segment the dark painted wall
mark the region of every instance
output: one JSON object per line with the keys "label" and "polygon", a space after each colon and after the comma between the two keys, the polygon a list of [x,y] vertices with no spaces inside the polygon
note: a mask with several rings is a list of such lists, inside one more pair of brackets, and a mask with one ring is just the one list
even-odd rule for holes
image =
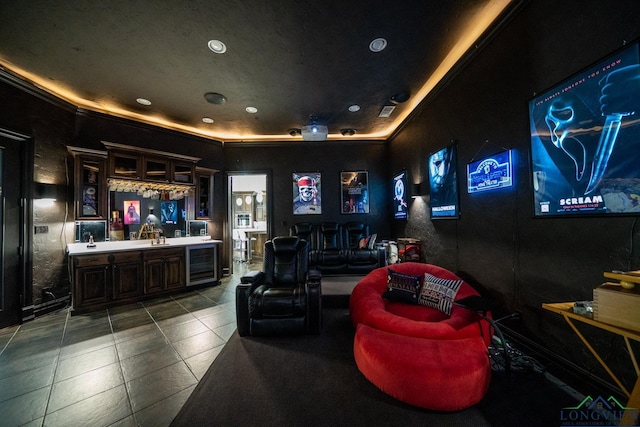
{"label": "dark painted wall", "polygon": [[[469,275],[504,304],[508,311],[521,310],[525,329],[530,338],[561,355],[608,378],[560,316],[541,310],[541,303],[592,299],[592,290],[604,281],[603,270],[640,268],[638,253],[632,253],[633,243],[640,239],[634,218],[582,218],[534,219],[530,181],[528,112],[527,100],[621,47],[624,41],[630,41],[640,36],[640,2],[632,0],[600,1],[572,1],[536,0],[528,2],[510,22],[443,88],[438,91],[421,111],[390,143],[391,170],[405,168],[427,181],[426,161],[429,154],[456,140],[458,147],[458,175],[461,180],[460,220],[428,220],[428,196],[413,204],[408,223],[395,223],[393,235],[406,234],[423,240],[423,260]],[[472,195],[465,194],[466,163],[502,150],[514,149],[517,156],[514,190]],[[598,342],[609,360],[626,359],[621,343],[603,335]]]}
{"label": "dark painted wall", "polygon": [[[66,181],[65,175],[66,146],[73,137],[74,121],[74,108],[59,102],[53,103],[49,100],[34,95],[24,88],[0,82],[0,97],[3,101],[0,105],[0,126],[32,137],[28,144],[33,144],[33,181],[65,185]],[[48,225],[49,233],[33,235],[32,271],[27,272],[26,280],[32,282],[31,293],[28,288],[22,297],[22,305],[26,307],[33,303],[38,304],[42,299],[42,289],[52,287],[68,290],[68,283],[65,250],[69,232],[65,233],[65,213],[64,204],[56,203],[53,207],[44,209],[33,207],[33,225]],[[18,164],[9,164],[6,172],[14,175],[20,173]],[[15,245],[7,244],[6,249]],[[11,284],[19,287],[19,284]]]}
{"label": "dark painted wall", "polygon": [[[268,171],[272,177],[272,190],[273,210],[270,215],[273,220],[273,235],[288,235],[290,226],[297,222],[313,222],[334,221],[339,222],[358,221],[368,224],[372,233],[378,233],[380,239],[390,237],[389,219],[390,205],[387,200],[391,184],[388,182],[387,147],[385,143],[377,142],[304,142],[298,141],[266,146],[255,144],[225,144],[225,171]],[[370,214],[341,214],[340,171],[368,171],[370,199]],[[321,187],[322,215],[293,215],[293,185],[292,176],[293,172],[321,172]]]}
{"label": "dark painted wall", "polygon": [[[84,112],[44,95],[22,84],[17,85],[0,82],[0,99],[5,100],[0,107],[0,127],[31,136],[34,147],[34,181],[67,185],[67,176],[73,180],[73,158],[67,151],[68,145],[101,150],[106,150],[100,141],[106,141],[202,158],[196,165],[222,171],[224,157],[222,143],[185,134],[92,113]],[[43,303],[43,289],[52,288],[57,296],[65,295],[69,288],[65,251],[67,243],[74,242],[74,220],[73,205],[70,201],[68,215],[63,203],[57,202],[51,207],[43,208],[33,207],[33,222],[35,226],[45,225],[49,227],[49,233],[33,235],[32,300],[30,294],[23,305]],[[225,211],[222,172],[214,175],[214,221],[210,222],[210,234],[215,238],[223,238],[223,225]]]}

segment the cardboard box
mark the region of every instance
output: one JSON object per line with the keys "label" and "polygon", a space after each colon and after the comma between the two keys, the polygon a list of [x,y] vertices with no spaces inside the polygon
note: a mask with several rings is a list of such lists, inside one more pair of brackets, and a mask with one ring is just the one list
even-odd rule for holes
{"label": "cardboard box", "polygon": [[593,290],[593,310],[594,320],[635,331],[640,331],[640,286],[630,289],[624,289],[619,284],[613,283],[605,283]]}

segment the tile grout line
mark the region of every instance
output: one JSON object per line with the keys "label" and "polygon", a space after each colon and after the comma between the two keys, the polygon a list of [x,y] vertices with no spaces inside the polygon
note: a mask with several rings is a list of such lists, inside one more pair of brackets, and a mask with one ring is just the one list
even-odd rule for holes
{"label": "tile grout line", "polygon": [[55,368],[54,369],[49,387],[49,391],[47,396],[46,403],[42,417],[42,421],[41,425],[44,425],[48,410],[52,394],[56,376],[60,363],[60,357],[63,347],[64,339],[66,335],[67,331],[67,327],[71,313],[68,309],[67,311],[64,326],[62,334],[58,348],[58,352],[56,356]]}
{"label": "tile grout line", "polygon": [[[143,304],[145,309],[154,322],[156,326],[160,331],[165,339],[180,358],[190,372],[196,380],[196,384],[198,384],[199,380],[187,362],[180,353],[174,345],[166,335],[151,313],[147,309]],[[201,320],[193,315],[193,313],[177,301],[172,295],[170,298],[184,309],[197,320],[199,321]]]}
{"label": "tile grout line", "polygon": [[13,340],[17,334],[20,329],[21,329],[22,325],[19,325],[11,336],[11,337],[2,349],[1,351],[0,349],[0,355],[2,355],[6,349]]}
{"label": "tile grout line", "polygon": [[[141,304],[145,311],[150,317],[155,325],[158,329],[164,338],[165,342],[169,344],[173,350],[180,358],[196,381],[196,387],[199,382],[199,380],[190,367],[186,361],[180,354],[175,347],[168,338],[156,320],[146,307],[142,301]],[[134,418],[137,424],[136,418],[135,416],[136,412],[133,412],[133,402],[132,404],[127,388],[127,394],[129,397],[131,407]],[[160,401],[167,399],[187,389],[188,387],[164,398]],[[159,401],[151,404],[143,408],[140,408],[139,412],[153,405],[158,403]],[[152,372],[150,372],[144,375],[148,375]],[[187,312],[191,313],[188,309]],[[160,368],[159,370],[164,368]]]}
{"label": "tile grout line", "polygon": [[[122,365],[122,359],[121,359],[117,344],[110,313],[108,309],[106,311],[112,338],[115,352],[122,377],[124,389],[129,403],[130,412],[130,416],[133,417],[134,424],[138,425],[133,407],[133,403],[127,386],[127,382],[124,376],[124,373]],[[127,418],[125,416],[122,420]],[[115,422],[122,421],[119,420]]]}
{"label": "tile grout line", "polygon": [[[175,302],[183,308],[197,320],[201,323],[210,331],[220,338],[226,343],[227,341],[222,337],[206,325],[200,318],[196,316],[186,307],[177,300],[174,299]],[[219,303],[206,296],[201,294],[196,290],[196,293],[214,303],[216,307],[217,306],[220,305]],[[186,364],[186,360],[183,359],[185,362]]]}

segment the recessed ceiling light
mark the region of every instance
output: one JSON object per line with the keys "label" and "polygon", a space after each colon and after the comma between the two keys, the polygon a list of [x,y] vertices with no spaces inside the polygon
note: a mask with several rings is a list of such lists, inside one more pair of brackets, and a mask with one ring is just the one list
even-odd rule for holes
{"label": "recessed ceiling light", "polygon": [[258,109],[255,107],[249,106],[245,109],[247,113],[253,114],[257,113]]}
{"label": "recessed ceiling light", "polygon": [[149,99],[141,98],[137,98],[136,101],[137,102],[142,105],[148,106],[151,105],[151,101],[147,100]]}
{"label": "recessed ceiling light", "polygon": [[353,136],[356,132],[355,130],[350,128],[346,128],[341,130],[341,134],[344,136]]}
{"label": "recessed ceiling light", "polygon": [[372,40],[369,45],[369,49],[373,52],[377,53],[385,49],[387,45],[387,43],[386,39],[382,38],[375,38],[377,39]]}
{"label": "recessed ceiling light", "polygon": [[209,117],[203,117],[202,120],[202,122],[209,124],[214,123],[214,119],[213,119]]}
{"label": "recessed ceiling light", "polygon": [[226,52],[227,48],[225,44],[222,41],[218,40],[211,40],[208,42],[208,46],[211,51],[215,53],[221,54]]}
{"label": "recessed ceiling light", "polygon": [[360,110],[360,106],[356,104],[349,106],[348,109],[351,112],[356,112]]}

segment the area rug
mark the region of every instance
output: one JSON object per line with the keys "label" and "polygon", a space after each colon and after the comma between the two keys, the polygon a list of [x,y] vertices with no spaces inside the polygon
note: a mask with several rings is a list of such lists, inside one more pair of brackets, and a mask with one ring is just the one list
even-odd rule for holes
{"label": "area rug", "polygon": [[560,408],[576,404],[563,393],[553,389],[538,376],[527,378],[520,375],[507,379],[494,375],[489,393],[479,405],[458,412],[442,413],[409,406],[386,395],[365,379],[355,365],[352,349],[354,331],[346,308],[323,309],[323,332],[319,335],[262,338],[240,337],[235,332],[174,420],[171,426],[301,426],[305,427],[324,426],[546,426],[560,425]]}
{"label": "area rug", "polygon": [[356,285],[365,275],[339,275],[335,276],[327,275],[322,276],[322,284],[323,306],[330,308],[344,308],[348,307],[350,295],[353,289]]}

